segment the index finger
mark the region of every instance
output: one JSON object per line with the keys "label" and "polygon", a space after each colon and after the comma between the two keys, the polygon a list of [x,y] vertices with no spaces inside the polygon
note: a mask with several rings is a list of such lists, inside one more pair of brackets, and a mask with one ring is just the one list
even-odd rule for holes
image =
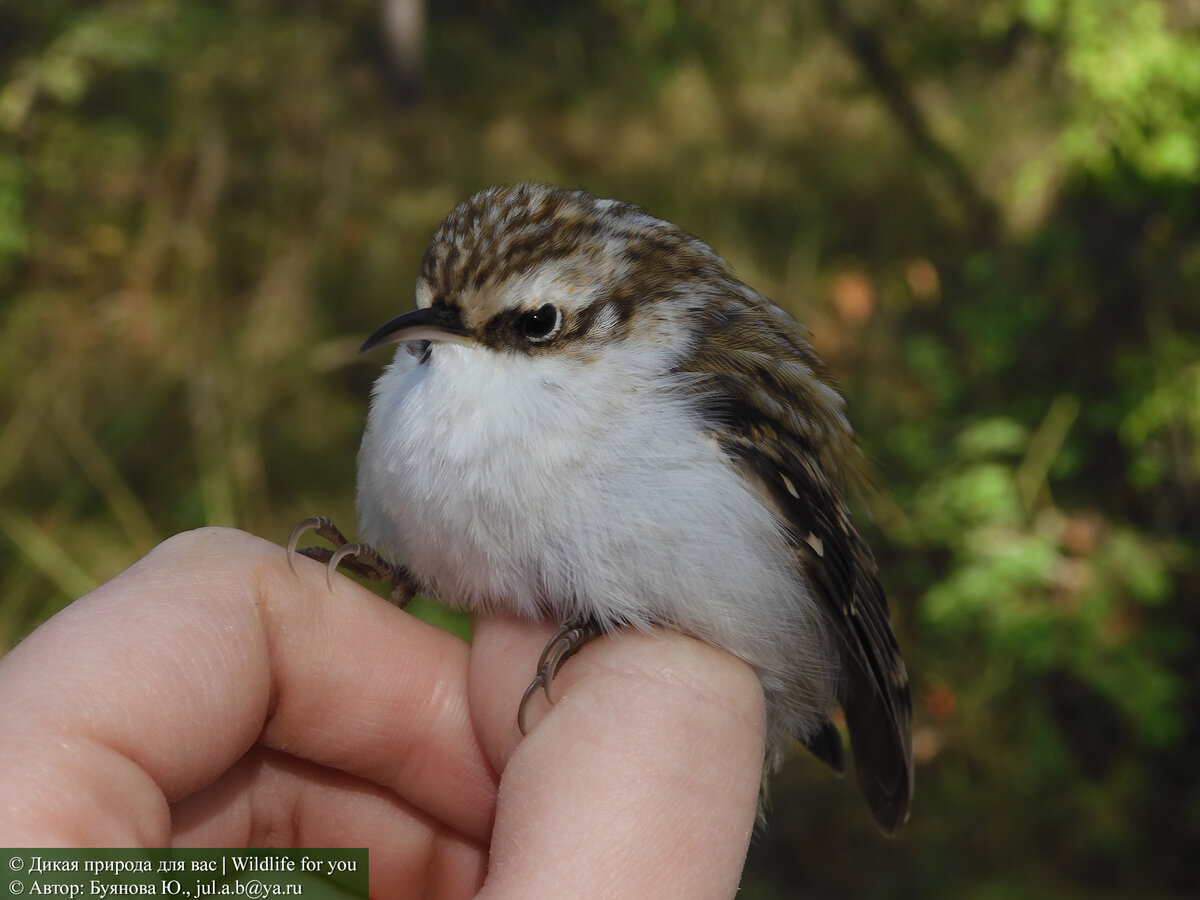
{"label": "index finger", "polygon": [[[180,535],[159,546],[143,560],[48,621],[0,661],[0,708],[7,725],[0,739],[0,794],[15,815],[0,825],[0,844],[166,845],[171,840],[169,804],[211,783],[256,742],[387,786],[430,815],[481,843],[488,838],[494,806],[495,777],[475,738],[465,703],[468,647],[456,638],[406,615],[347,579],[337,577],[330,592],[320,566],[298,559],[298,574],[290,572],[281,547],[240,532],[212,528]],[[67,822],[88,822],[86,833],[63,834]]]}

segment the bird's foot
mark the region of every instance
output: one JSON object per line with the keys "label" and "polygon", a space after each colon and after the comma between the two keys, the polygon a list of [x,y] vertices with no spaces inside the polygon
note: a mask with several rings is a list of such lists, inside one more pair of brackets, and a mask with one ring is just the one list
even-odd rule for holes
{"label": "bird's foot", "polygon": [[[294,569],[293,560],[296,553],[327,564],[327,580],[332,590],[332,574],[339,566],[351,573],[364,579],[385,582],[392,585],[391,601],[401,607],[407,604],[417,592],[410,571],[404,567],[389,563],[368,544],[349,541],[329,517],[315,516],[304,519],[293,528],[288,540],[287,551],[289,565]],[[333,549],[317,546],[296,549],[300,539],[309,530],[333,544]]]}
{"label": "bird's foot", "polygon": [[550,690],[554,679],[566,660],[577,652],[588,642],[602,633],[602,629],[594,620],[581,619],[562,624],[545,646],[539,658],[537,674],[524,693],[518,709],[518,726],[523,736],[527,733],[526,708],[532,696],[540,689],[550,704],[555,704]]}

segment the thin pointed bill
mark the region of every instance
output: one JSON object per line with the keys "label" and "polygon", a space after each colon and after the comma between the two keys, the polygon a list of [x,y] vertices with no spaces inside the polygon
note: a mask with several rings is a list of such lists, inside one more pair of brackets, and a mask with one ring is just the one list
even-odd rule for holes
{"label": "thin pointed bill", "polygon": [[382,325],[367,338],[360,349],[361,354],[384,344],[412,341],[427,341],[473,345],[477,343],[469,330],[463,326],[459,310],[452,306],[437,306],[417,309],[397,316]]}

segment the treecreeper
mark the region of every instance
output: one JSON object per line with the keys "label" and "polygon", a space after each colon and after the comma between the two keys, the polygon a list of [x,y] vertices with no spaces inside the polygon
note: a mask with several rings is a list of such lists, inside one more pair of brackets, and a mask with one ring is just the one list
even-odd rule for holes
{"label": "treecreeper", "polygon": [[864,466],[841,396],[797,321],[739,279],[706,243],[636,206],[548,186],[523,184],[484,190],[454,208],[431,240],[416,282],[416,307],[384,323],[362,346],[400,345],[375,386],[358,460],[357,509],[364,543],[350,542],[328,518],[308,518],[292,531],[289,554],[305,531],[314,530],[335,546],[300,551],[330,565],[391,582],[397,603],[420,591],[458,608],[504,611],[563,625],[530,671],[536,674],[516,713],[523,732],[526,705],[549,686],[562,663],[587,640],[622,627],[675,629],[723,648],[751,664],[762,684],[767,708],[767,775],[796,738],[837,771],[845,768],[841,735],[831,718],[841,706],[862,791],[881,830],[892,835],[908,817],[913,785],[910,688],[874,560],[847,507],[846,494]]}

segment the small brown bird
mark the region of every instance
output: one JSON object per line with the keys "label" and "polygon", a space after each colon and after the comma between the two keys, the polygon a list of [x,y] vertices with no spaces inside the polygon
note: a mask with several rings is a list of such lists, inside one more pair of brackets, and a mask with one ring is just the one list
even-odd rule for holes
{"label": "small brown bird", "polygon": [[505,611],[564,624],[544,653],[520,710],[577,647],[599,633],[626,626],[672,628],[720,646],[750,663],[762,681],[768,716],[766,773],[775,769],[793,736],[840,772],[844,766],[841,738],[830,717],[840,704],[848,727],[859,783],[879,826],[890,835],[906,820],[913,788],[909,686],[873,558],[849,515],[843,494],[861,459],[838,391],[795,320],[738,279],[709,245],[634,206],[552,187],[528,184],[482,191],[453,210],[433,238],[417,278],[416,310],[396,316],[367,339],[364,350],[389,342],[402,345],[375,387],[359,461],[357,504],[362,530],[390,564],[365,545],[351,544],[326,520],[305,520],[292,537],[313,526],[341,548],[313,555],[400,583],[402,597],[417,589],[458,607]]}

